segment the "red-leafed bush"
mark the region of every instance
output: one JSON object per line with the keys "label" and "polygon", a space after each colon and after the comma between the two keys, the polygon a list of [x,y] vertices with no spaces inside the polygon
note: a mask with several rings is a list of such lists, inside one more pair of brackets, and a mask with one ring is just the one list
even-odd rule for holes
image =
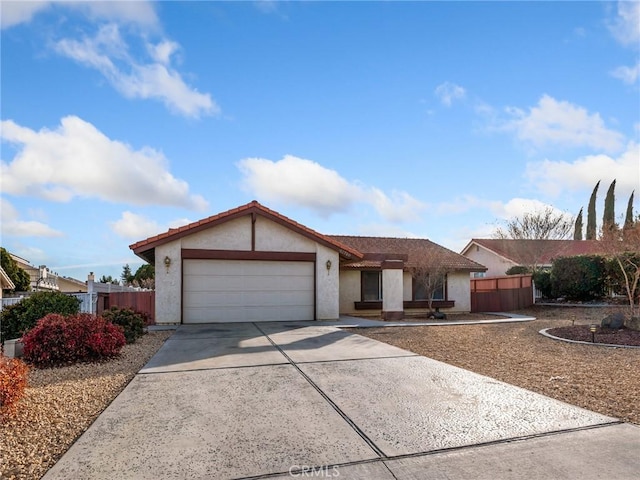
{"label": "red-leafed bush", "polygon": [[36,326],[23,337],[24,347],[24,359],[38,366],[52,366],[83,361],[99,360],[118,355],[126,342],[122,327],[116,326],[99,316],[83,313],[75,315],[65,316],[57,314],[49,314],[39,320]]}
{"label": "red-leafed bush", "polygon": [[28,382],[28,366],[22,361],[15,358],[8,358],[0,354],[0,415],[9,415],[15,410],[16,404],[23,395]]}

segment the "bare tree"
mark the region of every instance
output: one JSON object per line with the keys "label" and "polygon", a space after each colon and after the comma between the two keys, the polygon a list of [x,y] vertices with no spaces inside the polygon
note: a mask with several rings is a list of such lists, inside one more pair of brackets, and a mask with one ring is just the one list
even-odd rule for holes
{"label": "bare tree", "polygon": [[434,248],[426,249],[417,255],[412,255],[412,260],[408,270],[411,274],[414,280],[417,289],[424,293],[425,298],[428,302],[429,313],[433,313],[433,305],[434,297],[437,291],[445,288],[447,274],[452,270],[447,263],[447,250],[438,250],[435,245]]}
{"label": "bare tree", "polygon": [[504,229],[499,227],[494,234],[495,238],[506,239],[529,239],[560,240],[569,239],[574,231],[574,219],[567,214],[556,212],[552,207],[547,207],[540,211],[526,213],[521,217],[517,217],[511,220],[507,221]]}
{"label": "bare tree", "polygon": [[526,213],[522,216],[507,221],[504,228],[499,227],[493,234],[494,238],[505,241],[502,246],[503,251],[509,252],[509,256],[520,265],[527,267],[533,272],[539,269],[539,265],[547,261],[552,256],[561,254],[563,249],[563,242],[557,241],[571,239],[575,230],[574,218],[567,214],[557,212],[549,206],[540,211]]}
{"label": "bare tree", "polygon": [[616,230],[617,234],[612,234],[611,230],[604,230],[601,235],[600,243],[609,258],[613,259],[619,268],[623,281],[623,285],[629,304],[630,313],[628,321],[626,323],[627,327],[640,330],[640,216],[634,223],[623,230]]}

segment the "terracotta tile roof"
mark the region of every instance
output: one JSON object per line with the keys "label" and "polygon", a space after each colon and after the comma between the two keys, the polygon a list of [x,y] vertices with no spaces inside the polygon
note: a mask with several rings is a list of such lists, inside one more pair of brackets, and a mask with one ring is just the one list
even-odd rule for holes
{"label": "terracotta tile roof", "polygon": [[550,265],[553,259],[558,257],[565,256],[590,255],[603,253],[603,250],[599,242],[594,240],[531,240],[525,239],[521,240],[507,239],[472,239],[471,241],[463,251],[464,252],[474,243],[490,250],[501,256],[510,260],[518,264],[529,263],[533,260],[539,265]]}
{"label": "terracotta tile roof", "polygon": [[411,267],[416,264],[416,260],[424,256],[437,256],[444,264],[448,268],[452,270],[475,271],[487,271],[486,267],[427,239],[409,238],[377,237],[347,236],[330,235],[332,239],[339,241],[361,251],[364,255],[363,261],[354,262],[343,266],[350,269],[380,267],[381,261],[380,254],[387,254],[393,256],[406,256],[405,267]]}
{"label": "terracotta tile roof", "polygon": [[255,200],[249,203],[186,225],[178,228],[172,228],[167,231],[132,244],[128,247],[137,255],[152,263],[152,253],[155,247],[211,227],[217,224],[236,218],[254,213],[264,216],[284,225],[293,230],[318,242],[336,250],[346,259],[362,259],[362,254],[355,249],[338,241],[313,230],[277,212],[266,207]]}

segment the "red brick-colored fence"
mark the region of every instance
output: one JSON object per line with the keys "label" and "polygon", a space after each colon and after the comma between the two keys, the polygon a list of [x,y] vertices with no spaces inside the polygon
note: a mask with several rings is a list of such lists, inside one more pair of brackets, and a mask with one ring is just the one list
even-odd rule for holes
{"label": "red brick-colored fence", "polygon": [[471,279],[471,312],[505,312],[512,311],[531,306],[534,302],[533,297],[533,287],[531,275],[514,275],[501,277],[483,278]]}
{"label": "red brick-colored fence", "polygon": [[113,306],[123,307],[127,307],[147,315],[147,325],[151,325],[155,323],[155,291],[141,291],[139,292],[111,292],[107,294],[101,294],[98,303],[97,313],[100,314],[102,310],[106,310]]}

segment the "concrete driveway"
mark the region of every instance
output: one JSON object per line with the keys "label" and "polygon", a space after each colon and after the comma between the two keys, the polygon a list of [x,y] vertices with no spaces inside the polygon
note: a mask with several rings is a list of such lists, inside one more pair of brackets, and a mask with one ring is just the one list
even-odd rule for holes
{"label": "concrete driveway", "polygon": [[218,479],[257,478],[434,479],[596,479],[632,479],[640,472],[640,428],[485,377],[334,327],[311,322],[182,326],[44,478],[49,479]]}

